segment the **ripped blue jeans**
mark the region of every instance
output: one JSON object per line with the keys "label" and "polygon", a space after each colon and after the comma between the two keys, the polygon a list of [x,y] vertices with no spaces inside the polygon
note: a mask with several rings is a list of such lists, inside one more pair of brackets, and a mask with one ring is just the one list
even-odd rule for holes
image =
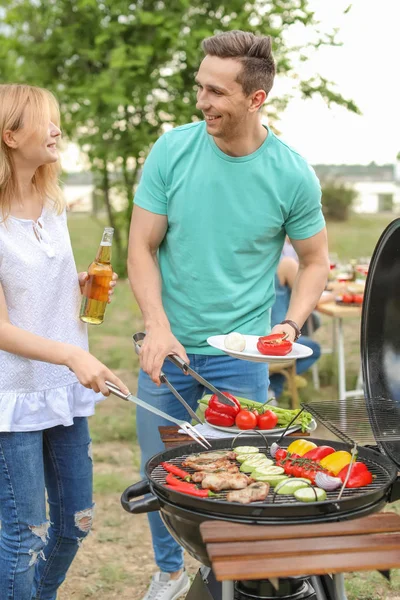
{"label": "ripped blue jeans", "polygon": [[[91,446],[87,418],[75,418],[71,427],[57,426],[43,431],[0,433],[0,518],[1,522],[0,541],[0,600],[55,600],[58,588],[63,581],[82,540],[88,535],[93,519]],[[46,515],[45,490],[49,506],[49,520]]]}

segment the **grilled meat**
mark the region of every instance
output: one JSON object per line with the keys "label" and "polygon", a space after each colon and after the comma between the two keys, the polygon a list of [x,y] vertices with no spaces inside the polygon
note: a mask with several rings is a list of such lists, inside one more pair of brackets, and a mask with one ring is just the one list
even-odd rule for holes
{"label": "grilled meat", "polygon": [[243,489],[228,492],[227,496],[227,500],[231,502],[238,502],[243,504],[247,504],[252,502],[263,501],[267,497],[270,487],[268,483],[261,482],[257,482],[251,484],[247,487]]}
{"label": "grilled meat", "polygon": [[202,487],[209,490],[216,492],[227,489],[234,489],[239,490],[245,488],[255,480],[241,473],[230,473],[224,472],[222,473],[209,473],[202,479]]}
{"label": "grilled meat", "polygon": [[186,459],[182,464],[183,467],[187,468],[187,467],[191,468],[196,471],[214,472],[222,469],[226,469],[232,465],[232,463],[226,459],[223,458],[213,461],[206,460],[202,461],[198,460],[193,462],[193,461]]}
{"label": "grilled meat", "polygon": [[[230,464],[225,468],[216,470],[214,473],[239,473],[239,469],[236,465]],[[191,475],[191,477],[193,482],[198,483],[202,482],[202,481],[207,474],[210,474],[206,472],[208,471],[198,471]]]}
{"label": "grilled meat", "polygon": [[223,450],[219,451],[215,451],[193,454],[186,458],[186,461],[196,462],[200,461],[202,462],[206,461],[213,462],[220,459],[235,460],[236,456],[235,452],[227,450]]}

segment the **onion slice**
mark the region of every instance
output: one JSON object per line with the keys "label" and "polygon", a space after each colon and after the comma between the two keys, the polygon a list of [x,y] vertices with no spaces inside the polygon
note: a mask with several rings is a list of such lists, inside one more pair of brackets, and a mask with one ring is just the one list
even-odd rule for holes
{"label": "onion slice", "polygon": [[280,448],[280,446],[275,442],[273,442],[270,447],[270,453],[273,459],[275,456],[277,452]]}
{"label": "onion slice", "polygon": [[327,474],[322,472],[318,472],[315,477],[315,482],[318,487],[326,491],[332,491],[337,489],[343,485],[343,483],[341,479],[337,477],[333,477]]}

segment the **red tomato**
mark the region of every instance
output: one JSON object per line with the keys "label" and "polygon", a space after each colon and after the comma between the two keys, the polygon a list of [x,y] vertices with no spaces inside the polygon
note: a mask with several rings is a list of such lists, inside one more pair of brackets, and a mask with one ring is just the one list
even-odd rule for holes
{"label": "red tomato", "polygon": [[348,294],[344,293],[342,297],[342,302],[347,303],[352,303],[353,301],[353,296],[352,294]]}
{"label": "red tomato", "polygon": [[277,424],[278,420],[278,416],[271,410],[267,410],[267,411],[260,415],[258,417],[257,423],[259,428],[263,430],[273,429]]}
{"label": "red tomato", "polygon": [[287,455],[287,450],[282,448],[278,450],[277,451],[275,455],[275,459],[277,462],[283,460]]}
{"label": "red tomato", "polygon": [[255,414],[247,410],[241,410],[236,417],[235,422],[236,426],[240,429],[245,430],[250,429],[254,429],[257,424],[257,418]]}
{"label": "red tomato", "polygon": [[358,304],[362,304],[363,300],[363,294],[354,294],[353,298],[353,302]]}
{"label": "red tomato", "polygon": [[292,475],[297,478],[301,478],[305,476],[303,474],[305,470],[304,467],[300,464],[298,464],[294,463],[291,468],[291,475]]}

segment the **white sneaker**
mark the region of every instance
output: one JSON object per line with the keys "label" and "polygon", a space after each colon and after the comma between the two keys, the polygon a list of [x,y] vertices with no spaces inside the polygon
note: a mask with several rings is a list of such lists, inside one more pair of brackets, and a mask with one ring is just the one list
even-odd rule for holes
{"label": "white sneaker", "polygon": [[188,592],[191,584],[185,570],[179,578],[175,580],[170,580],[170,574],[159,571],[152,578],[150,586],[146,594],[142,600],[176,600]]}

